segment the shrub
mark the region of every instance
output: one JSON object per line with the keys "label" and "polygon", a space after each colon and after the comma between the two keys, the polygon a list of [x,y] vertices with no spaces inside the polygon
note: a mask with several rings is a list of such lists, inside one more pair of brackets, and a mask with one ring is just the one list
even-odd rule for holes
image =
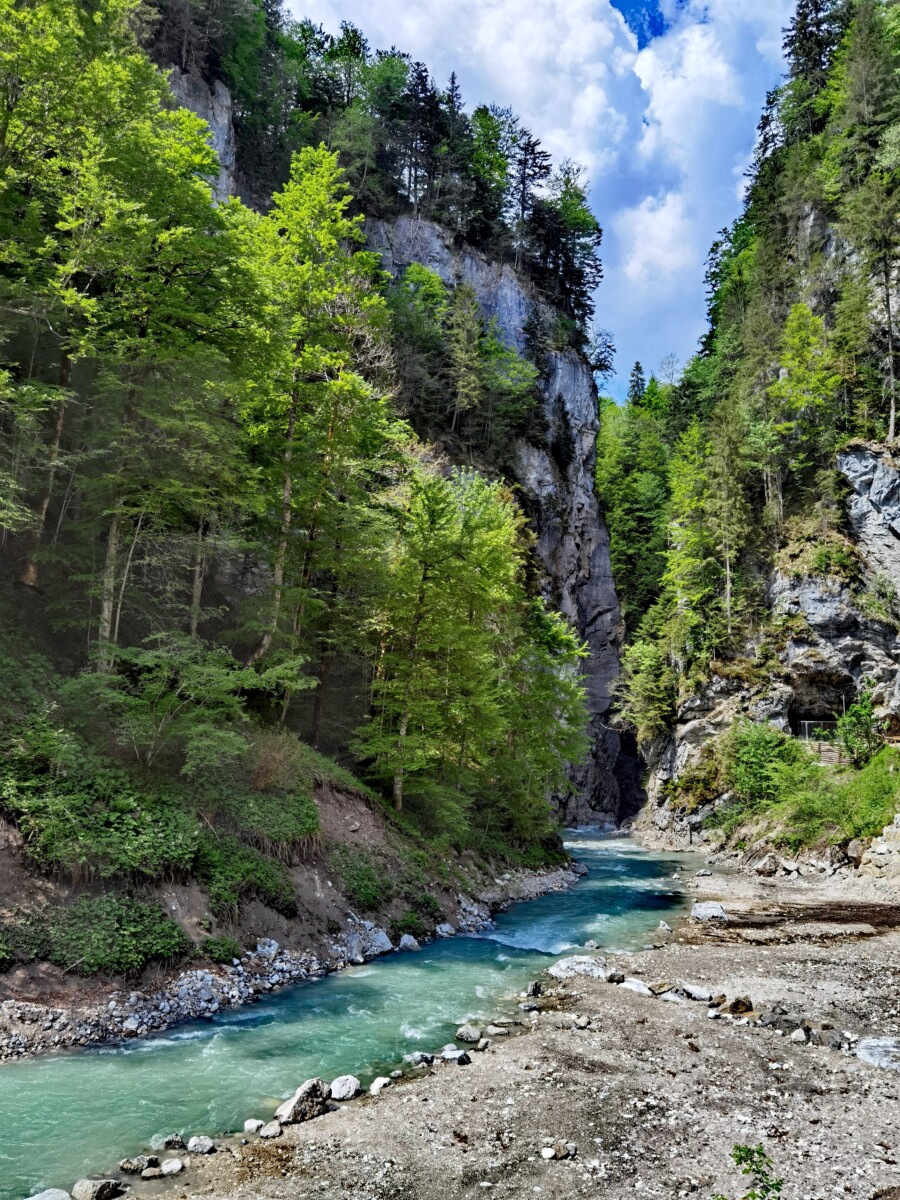
{"label": "shrub", "polygon": [[383,907],[393,898],[394,888],[383,864],[377,862],[365,851],[341,845],[333,845],[328,854],[328,861],[338,878],[342,889],[351,903],[362,912],[373,912]]}
{"label": "shrub", "polygon": [[[751,1187],[746,1193],[743,1200],[777,1200],[783,1188],[783,1180],[773,1175],[773,1163],[766,1153],[762,1145],[755,1147],[739,1144],[733,1147],[732,1158],[741,1169],[742,1175],[750,1177]],[[711,1200],[726,1200],[725,1196],[717,1195]]]}
{"label": "shrub", "polygon": [[217,935],[207,938],[202,947],[202,953],[213,962],[221,964],[230,964],[233,959],[240,959],[244,952],[242,947],[238,941],[227,935]]}
{"label": "shrub", "polygon": [[172,960],[183,956],[191,947],[190,941],[182,929],[169,919],[158,905],[123,896],[109,894],[96,897],[81,897],[68,909],[62,911],[52,922],[50,931],[51,945],[49,960],[68,970],[77,969],[81,974],[88,975],[103,971],[120,974],[136,972],[153,960]]}
{"label": "shrub", "polygon": [[315,837],[319,829],[319,814],[314,799],[298,791],[287,793],[274,792],[242,791],[229,797],[220,807],[220,811],[243,838],[253,843],[265,852],[287,858],[297,849]]}
{"label": "shrub", "polygon": [[420,941],[428,937],[433,931],[434,923],[429,925],[419,913],[408,910],[399,918],[392,920],[390,927],[392,940],[397,941],[403,934],[408,934]]}
{"label": "shrub", "polygon": [[723,747],[727,782],[742,801],[755,807],[773,802],[780,794],[784,769],[790,767],[807,767],[811,772],[814,765],[811,757],[803,744],[769,724],[741,721],[734,729]]}
{"label": "shrub", "polygon": [[884,744],[882,723],[875,718],[871,692],[865,691],[837,722],[837,737],[853,766],[859,769],[865,766]]}
{"label": "shrub", "polygon": [[199,840],[195,864],[195,875],[208,891],[211,911],[221,920],[236,920],[242,901],[255,896],[285,916],[294,916],[297,910],[295,889],[290,876],[283,864],[267,857],[256,849],[246,846],[229,834],[204,833]]}

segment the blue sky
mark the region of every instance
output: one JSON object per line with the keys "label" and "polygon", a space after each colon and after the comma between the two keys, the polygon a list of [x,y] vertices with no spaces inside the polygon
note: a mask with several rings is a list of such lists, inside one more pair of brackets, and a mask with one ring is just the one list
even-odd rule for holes
{"label": "blue sky", "polygon": [[781,77],[781,31],[793,8],[793,0],[601,0],[287,0],[295,16],[308,16],[335,32],[343,18],[360,25],[374,47],[395,46],[428,63],[440,82],[456,69],[469,107],[488,101],[511,106],[557,159],[569,156],[587,164],[592,184],[591,201],[604,229],[604,281],[597,296],[597,324],[612,331],[618,350],[618,375],[610,390],[621,397],[632,362],[639,357],[649,374],[671,352],[684,362],[694,351],[705,326],[704,274],[706,253],[717,232],[739,213],[743,180],[764,95]]}

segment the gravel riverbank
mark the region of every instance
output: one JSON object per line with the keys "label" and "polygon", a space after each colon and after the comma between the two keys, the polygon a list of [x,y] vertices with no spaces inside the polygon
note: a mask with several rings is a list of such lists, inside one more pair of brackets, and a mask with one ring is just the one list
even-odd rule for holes
{"label": "gravel riverbank", "polygon": [[900,1075],[885,1052],[900,1032],[900,933],[894,928],[859,938],[853,913],[835,911],[833,924],[854,931],[848,935],[810,936],[802,905],[777,897],[783,915],[765,928],[782,930],[780,943],[733,942],[721,923],[686,921],[663,947],[604,960],[593,958],[554,972],[564,979],[544,978],[544,997],[527,999],[512,1036],[493,1031],[480,1054],[458,1039],[465,1060],[439,1056],[371,1095],[345,1104],[323,1104],[324,1114],[298,1124],[285,1124],[264,1141],[258,1132],[219,1142],[215,1155],[186,1155],[178,1179],[135,1184],[138,1195],[213,1196],[218,1200],[289,1200],[349,1194],[364,1200],[456,1200],[477,1195],[567,1197],[575,1195],[701,1197],[746,1189],[729,1155],[734,1144],[764,1145],[784,1183],[785,1200],[896,1197],[900,1179],[897,1114],[900,1109]]}

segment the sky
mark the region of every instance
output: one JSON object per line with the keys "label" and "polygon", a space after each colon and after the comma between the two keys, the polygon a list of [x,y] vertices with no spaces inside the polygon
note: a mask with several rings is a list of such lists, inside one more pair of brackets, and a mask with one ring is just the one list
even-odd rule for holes
{"label": "sky", "polygon": [[782,78],[781,31],[795,6],[792,0],[523,0],[287,0],[291,11],[337,32],[342,19],[360,26],[374,48],[396,47],[427,63],[441,85],[455,69],[468,107],[490,102],[512,107],[557,161],[567,156],[586,164],[591,182],[591,204],[604,230],[602,253],[605,277],[597,296],[596,324],[611,331],[618,350],[617,373],[608,390],[621,399],[633,361],[640,359],[648,376],[672,353],[683,363],[694,353],[705,326],[704,262],[711,242],[740,212],[743,183],[765,94]]}

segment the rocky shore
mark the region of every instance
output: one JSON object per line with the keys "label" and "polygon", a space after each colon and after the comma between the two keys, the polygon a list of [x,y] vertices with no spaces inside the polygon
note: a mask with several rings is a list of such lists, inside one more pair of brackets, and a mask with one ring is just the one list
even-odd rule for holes
{"label": "rocky shore", "polygon": [[[217,1200],[292,1200],[349,1193],[364,1200],[455,1200],[476,1195],[566,1197],[585,1195],[690,1197],[747,1190],[729,1155],[735,1145],[764,1145],[788,1200],[888,1200],[900,1185],[900,1157],[895,1118],[900,1087],[900,906],[843,900],[810,883],[702,873],[689,879],[697,898],[693,915],[674,930],[660,929],[661,946],[634,954],[568,956],[558,961],[519,998],[519,1015],[479,1027],[462,1025],[453,1044],[412,1055],[363,1093],[356,1077],[301,1081],[267,1122],[251,1116],[237,1136],[197,1135],[185,1144],[177,1135],[145,1159],[129,1161],[105,1178],[77,1182],[72,1200],[109,1200],[131,1186],[136,1195],[216,1196]],[[43,1200],[67,1200],[67,1192]]]}
{"label": "rocky shore", "polygon": [[[303,982],[392,952],[418,949],[418,943],[407,935],[394,944],[386,930],[349,912],[345,930],[320,952],[294,952],[282,948],[272,939],[260,939],[253,950],[229,965],[181,971],[153,990],[115,990],[92,1002],[62,1008],[10,999],[0,1003],[0,1061],[51,1051],[116,1041],[148,1035],[182,1022],[210,1018],[223,1009],[248,1004],[282,986]],[[475,898],[457,895],[455,923],[441,923],[434,932],[440,938],[490,929],[493,914],[516,902],[572,887],[584,870],[576,864],[544,871],[517,871],[504,874]]]}

